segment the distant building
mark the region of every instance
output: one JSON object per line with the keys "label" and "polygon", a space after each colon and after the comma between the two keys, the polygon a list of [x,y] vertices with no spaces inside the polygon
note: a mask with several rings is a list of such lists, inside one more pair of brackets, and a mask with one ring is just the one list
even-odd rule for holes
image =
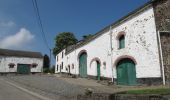
{"label": "distant building", "polygon": [[112,24],[106,27],[94,35],[92,38],[79,42],[75,45],[66,48],[56,55],[56,66],[55,73],[68,73],[76,75],[84,78],[88,77],[93,78],[100,80],[101,79],[105,79],[112,80],[115,84],[124,85],[149,84],[162,84],[170,82],[170,0],[152,0],[143,6],[132,12],[126,16]]}
{"label": "distant building", "polygon": [[12,73],[25,74],[34,73],[38,73],[42,72],[43,64],[43,57],[41,53],[37,52],[21,51],[14,50],[0,49],[0,73]]}

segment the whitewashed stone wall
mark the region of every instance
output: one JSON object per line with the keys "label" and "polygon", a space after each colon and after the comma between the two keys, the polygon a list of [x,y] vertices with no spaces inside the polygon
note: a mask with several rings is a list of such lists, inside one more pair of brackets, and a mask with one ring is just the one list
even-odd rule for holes
{"label": "whitewashed stone wall", "polygon": [[[10,57],[0,56],[0,73],[9,72],[17,72],[17,64],[30,64],[34,63],[38,64],[35,68],[31,68],[31,72],[42,72],[43,64],[43,59],[39,58],[33,58],[19,57]],[[8,64],[11,64],[9,63],[14,63],[15,64],[14,68],[9,68]]]}
{"label": "whitewashed stone wall", "polygon": [[[113,77],[116,78],[116,63],[117,63],[119,59],[128,57],[129,58],[133,59],[136,64],[136,74],[137,78],[144,78],[161,77],[159,58],[156,31],[154,15],[153,8],[151,7],[137,15],[116,27],[113,27],[112,30],[113,58],[112,57],[113,65],[114,66],[111,65],[111,61],[110,40],[110,32],[108,31],[103,34],[102,35],[83,46],[77,49],[66,55],[64,55],[64,58],[61,58],[61,52],[57,55],[59,57],[59,61],[55,64],[60,66],[62,61],[63,63],[63,68],[62,72],[67,72],[65,67],[67,67],[70,63],[70,65],[74,64],[74,69],[71,69],[71,73],[74,74],[79,74],[79,63],[78,56],[80,52],[85,50],[87,53],[87,74],[89,75],[96,76],[97,72],[96,67],[97,69],[96,62],[92,59],[96,58],[100,59],[101,65],[101,76],[110,78],[112,77],[112,66],[113,67]],[[117,36],[119,36],[119,33],[123,31],[125,34],[125,48],[120,50],[118,48],[118,43]],[[57,74],[60,70],[56,71]],[[65,50],[61,51],[65,52]]]}

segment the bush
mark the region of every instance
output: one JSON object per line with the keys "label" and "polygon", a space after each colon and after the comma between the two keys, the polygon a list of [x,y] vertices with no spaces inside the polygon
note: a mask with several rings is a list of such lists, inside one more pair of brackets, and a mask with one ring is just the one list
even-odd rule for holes
{"label": "bush", "polygon": [[49,73],[50,71],[50,69],[48,68],[44,68],[43,71],[43,73]]}

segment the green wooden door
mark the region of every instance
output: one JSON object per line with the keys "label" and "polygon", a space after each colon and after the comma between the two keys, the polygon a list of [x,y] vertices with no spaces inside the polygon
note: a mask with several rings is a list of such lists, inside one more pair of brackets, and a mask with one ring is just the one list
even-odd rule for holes
{"label": "green wooden door", "polygon": [[79,58],[79,69],[80,77],[84,77],[83,78],[87,77],[87,54],[86,53],[82,53]]}
{"label": "green wooden door", "polygon": [[30,72],[30,65],[26,64],[18,64],[17,69],[17,73],[20,74],[29,74]]}
{"label": "green wooden door", "polygon": [[97,79],[100,80],[100,64],[97,60]]}
{"label": "green wooden door", "polygon": [[128,59],[124,59],[120,61],[117,65],[117,84],[122,85],[135,85],[136,83],[136,73],[135,64],[132,60]]}

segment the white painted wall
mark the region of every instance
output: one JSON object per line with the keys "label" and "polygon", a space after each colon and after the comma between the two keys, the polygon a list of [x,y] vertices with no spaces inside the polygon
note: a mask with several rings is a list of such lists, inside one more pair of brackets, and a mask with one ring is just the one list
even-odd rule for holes
{"label": "white painted wall", "polygon": [[[127,56],[130,57],[134,58],[136,62],[136,72],[137,78],[157,77],[161,77],[159,59],[156,32],[155,22],[153,9],[151,6],[150,8],[139,14],[130,19],[118,26],[113,28],[112,31],[113,56],[112,60],[113,62],[113,74],[115,79],[116,77],[116,65],[117,59],[122,58]],[[96,58],[96,57],[100,59],[101,65],[101,76],[112,78],[111,58],[110,55],[111,54],[110,49],[110,38],[109,31],[108,31],[103,34],[89,43],[73,51],[67,55],[64,55],[64,58],[61,58],[61,52],[57,55],[59,57],[59,61],[55,65],[60,65],[62,61],[64,65],[62,72],[67,72],[64,67],[73,64],[75,65],[74,69],[71,69],[71,73],[74,74],[79,74],[79,62],[78,57],[79,53],[83,50],[86,50],[87,54],[87,70],[88,75],[90,75],[97,76],[96,63],[94,62],[91,63],[92,59]],[[125,48],[120,50],[118,48],[118,40],[115,38],[120,34],[118,33],[122,31],[126,32],[125,37]],[[60,72],[56,70],[56,73]],[[106,65],[103,64],[105,61]],[[65,52],[65,50],[61,51]]]}
{"label": "white painted wall", "polygon": [[[34,63],[38,64],[35,68],[31,68],[31,72],[42,72],[43,64],[43,59],[41,58],[34,58],[20,57],[12,57],[0,56],[0,73],[3,72],[17,72],[17,64],[30,64]],[[10,63],[14,63],[15,64],[14,68],[9,68],[8,64]]]}

